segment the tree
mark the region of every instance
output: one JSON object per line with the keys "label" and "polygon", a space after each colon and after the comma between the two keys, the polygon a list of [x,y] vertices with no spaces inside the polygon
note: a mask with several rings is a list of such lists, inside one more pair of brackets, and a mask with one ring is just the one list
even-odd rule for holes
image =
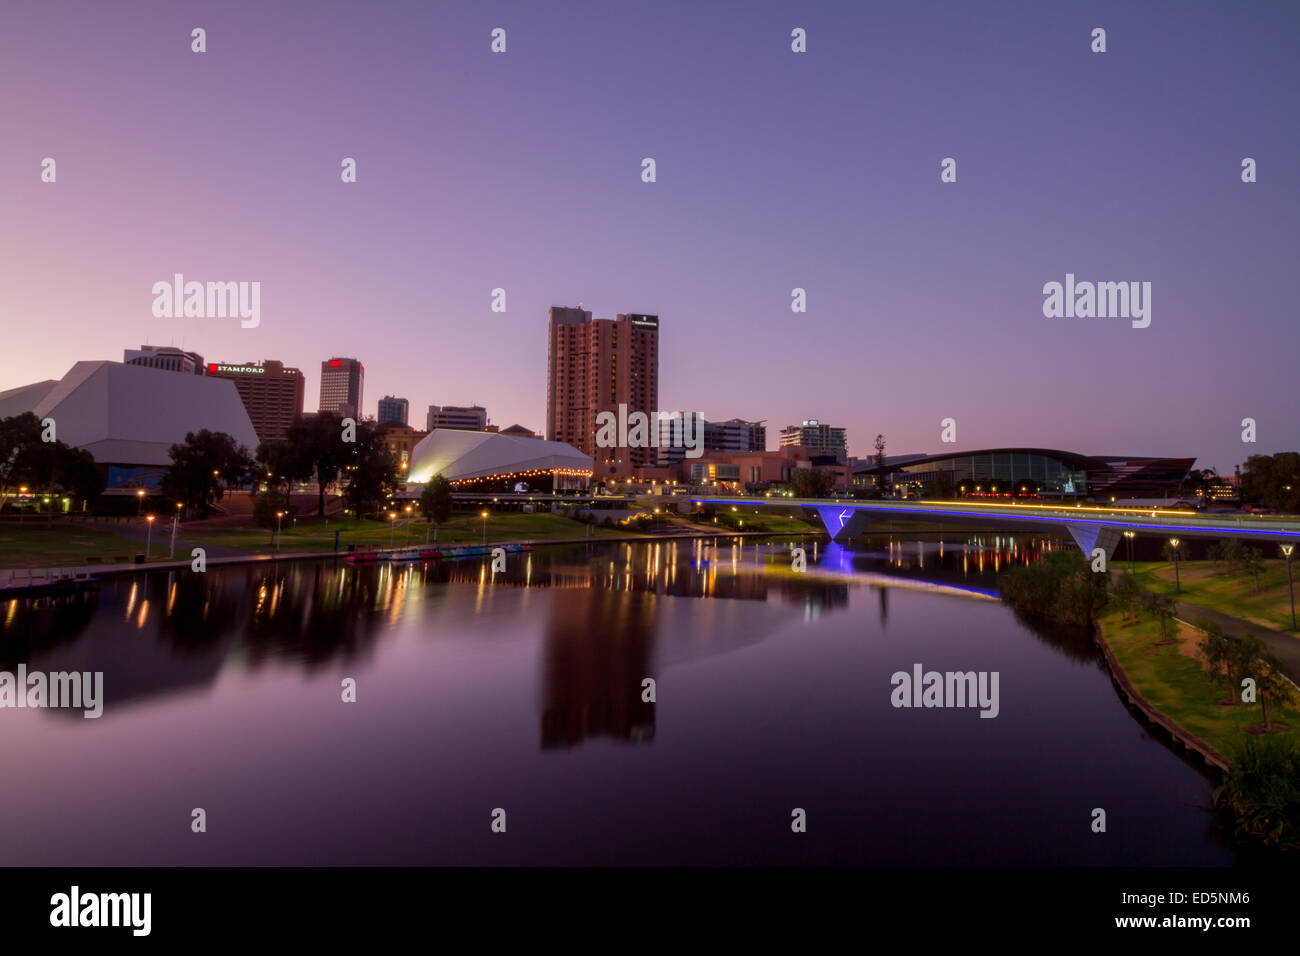
{"label": "tree", "polygon": [[90,452],[70,446],[60,440],[44,441],[45,429],[34,414],[28,412],[0,420],[0,495],[8,495],[25,486],[34,490],[43,489],[50,499],[49,513],[51,521],[57,498],[68,495],[84,502],[100,494],[104,486],[103,478]]}
{"label": "tree", "polygon": [[1199,642],[1199,647],[1205,659],[1207,668],[1214,674],[1222,673],[1226,676],[1229,688],[1229,700],[1236,702],[1237,683],[1234,679],[1234,670],[1236,646],[1233,638],[1212,622],[1205,622],[1201,624],[1206,636]]}
{"label": "tree", "polygon": [[[335,412],[320,412],[315,415],[301,418],[294,422],[287,434],[286,442],[292,451],[286,464],[298,474],[314,475],[318,485],[318,516],[324,517],[326,488],[339,480],[341,471],[355,460],[355,450],[351,447],[354,443],[344,441],[342,417]],[[355,431],[358,442],[364,422],[357,422]]]}
{"label": "tree", "polygon": [[302,445],[292,445],[286,440],[275,440],[258,444],[256,459],[266,477],[268,489],[276,489],[282,487],[286,495],[290,490],[294,481],[309,481],[313,474],[313,464],[302,451]]}
{"label": "tree", "polygon": [[1166,641],[1168,637],[1168,622],[1175,616],[1177,609],[1176,602],[1167,596],[1160,594],[1148,592],[1143,599],[1144,608],[1159,620],[1161,631],[1161,642]]}
{"label": "tree", "polygon": [[431,526],[439,526],[450,518],[452,510],[452,490],[450,482],[438,473],[428,481],[422,491],[419,501],[420,510]]}
{"label": "tree", "polygon": [[356,423],[354,442],[344,443],[350,452],[341,471],[347,483],[344,493],[345,503],[355,511],[358,521],[368,508],[378,505],[399,488],[398,464],[377,432],[375,421],[364,420]]}
{"label": "tree", "polygon": [[1245,462],[1241,476],[1240,493],[1243,502],[1267,507],[1274,510],[1289,513],[1300,511],[1300,452],[1282,452],[1272,456],[1252,455]]}
{"label": "tree", "polygon": [[1132,574],[1125,572],[1119,578],[1115,586],[1115,598],[1125,610],[1125,620],[1130,623],[1137,623],[1137,609],[1142,596],[1142,589]]}
{"label": "tree", "polygon": [[874,459],[876,468],[878,473],[878,481],[883,486],[887,486],[887,477],[885,473],[886,455],[885,456],[886,444],[883,434],[878,434],[875,439],[874,443],[875,453]]}
{"label": "tree", "polygon": [[1233,685],[1234,701],[1242,679],[1248,676],[1255,677],[1259,669],[1258,660],[1267,654],[1267,647],[1261,640],[1250,635],[1228,635],[1228,657],[1225,668]]}
{"label": "tree", "polygon": [[1223,556],[1223,552],[1222,545],[1218,542],[1213,542],[1206,547],[1206,557],[1212,561],[1213,566],[1216,571]]}
{"label": "tree", "polygon": [[27,412],[0,420],[0,494],[8,495],[25,485],[33,488],[40,487],[41,463],[41,424],[34,414]]}
{"label": "tree", "polygon": [[791,474],[790,485],[796,496],[806,498],[819,498],[828,496],[832,488],[834,480],[832,473],[824,469],[806,468],[796,468]]}
{"label": "tree", "polygon": [[160,487],[166,497],[182,501],[187,507],[197,509],[207,515],[212,504],[223,498],[223,485],[247,484],[255,466],[246,449],[225,433],[203,429],[196,433],[187,433],[183,443],[172,445],[169,451],[172,464]]}
{"label": "tree", "polygon": [[1286,677],[1284,665],[1273,653],[1264,650],[1255,660],[1254,676],[1257,696],[1263,713],[1265,733],[1273,730],[1273,717],[1277,707],[1291,702],[1294,697],[1294,688]]}
{"label": "tree", "polygon": [[1263,570],[1262,555],[1258,548],[1246,547],[1242,551],[1242,556],[1240,560],[1241,568],[1243,573],[1253,578],[1255,592],[1259,592],[1259,577]]}

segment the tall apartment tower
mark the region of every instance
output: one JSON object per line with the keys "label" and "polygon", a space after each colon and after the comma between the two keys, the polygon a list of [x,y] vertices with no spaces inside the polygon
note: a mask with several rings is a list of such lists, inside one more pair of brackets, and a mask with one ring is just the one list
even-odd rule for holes
{"label": "tall apartment tower", "polygon": [[615,319],[593,319],[592,313],[578,308],[552,307],[549,311],[547,423],[547,439],[569,443],[594,459],[595,479],[629,476],[635,468],[656,465],[658,448],[596,447],[596,416],[604,410],[618,416],[621,405],[626,407],[626,415],[639,410],[652,417],[657,410],[659,317],[635,313],[618,314]]}
{"label": "tall apartment tower", "polygon": [[378,408],[377,421],[379,425],[392,426],[408,426],[409,404],[408,399],[392,396],[385,396],[379,400]]}
{"label": "tall apartment tower", "polygon": [[284,440],[293,421],[303,413],[305,390],[305,377],[299,369],[285,366],[280,361],[268,360],[261,363],[232,364],[228,363],[212,363],[206,366],[208,377],[228,378],[234,381],[239,395],[260,442]]}
{"label": "tall apartment tower", "polygon": [[321,376],[319,410],[339,413],[343,417],[359,418],[362,407],[364,367],[357,359],[335,357],[321,363]]}

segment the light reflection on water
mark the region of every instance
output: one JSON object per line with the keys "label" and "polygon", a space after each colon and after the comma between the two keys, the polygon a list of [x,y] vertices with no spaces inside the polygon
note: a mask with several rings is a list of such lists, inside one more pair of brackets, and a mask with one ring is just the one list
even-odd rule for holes
{"label": "light reflection on water", "polygon": [[[206,575],[157,573],[111,578],[90,598],[7,602],[0,631],[0,669],[104,671],[106,704],[99,721],[55,711],[0,710],[0,760],[26,771],[0,798],[0,839],[14,863],[105,864],[339,863],[1229,863],[1233,858],[1206,811],[1210,782],[1144,732],[1120,705],[1086,635],[1029,628],[990,596],[997,570],[1064,545],[1027,537],[869,538],[852,551],[811,535],[801,540],[684,540],[546,548],[508,557],[506,572],[493,573],[488,562],[350,567],[335,561],[209,569]],[[953,710],[896,710],[889,705],[889,675],[916,662],[939,669],[999,670],[1004,701],[996,721]],[[509,839],[491,839],[487,813],[498,805],[510,811]],[[1087,826],[1094,806],[1106,806],[1114,825],[1102,839]],[[189,811],[199,805],[209,812],[210,838],[188,832]],[[793,806],[809,810],[810,831],[795,838],[787,822]],[[790,545],[807,548],[808,574],[790,573]],[[357,704],[339,699],[344,677],[357,680]],[[656,680],[656,702],[643,699],[645,678]]]}

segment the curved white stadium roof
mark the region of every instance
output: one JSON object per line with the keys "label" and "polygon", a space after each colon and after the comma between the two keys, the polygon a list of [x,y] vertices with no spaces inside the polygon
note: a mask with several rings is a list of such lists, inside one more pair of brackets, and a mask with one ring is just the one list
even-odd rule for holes
{"label": "curved white stadium roof", "polygon": [[438,474],[451,481],[531,471],[562,469],[591,472],[594,460],[566,443],[494,433],[438,428],[431,432],[415,446],[411,454],[408,481],[422,485]]}

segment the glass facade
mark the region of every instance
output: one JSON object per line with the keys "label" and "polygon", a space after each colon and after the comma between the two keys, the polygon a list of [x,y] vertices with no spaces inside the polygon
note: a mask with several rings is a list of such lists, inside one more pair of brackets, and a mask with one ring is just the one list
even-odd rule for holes
{"label": "glass facade", "polygon": [[1082,463],[1071,463],[1060,457],[1037,453],[1016,451],[994,451],[920,462],[902,467],[898,473],[901,480],[907,482],[915,481],[928,486],[939,480],[939,476],[946,473],[954,489],[964,481],[983,486],[995,483],[1005,492],[1010,492],[1028,482],[1033,481],[1035,492],[1050,494],[1086,494],[1088,490],[1087,473]]}

